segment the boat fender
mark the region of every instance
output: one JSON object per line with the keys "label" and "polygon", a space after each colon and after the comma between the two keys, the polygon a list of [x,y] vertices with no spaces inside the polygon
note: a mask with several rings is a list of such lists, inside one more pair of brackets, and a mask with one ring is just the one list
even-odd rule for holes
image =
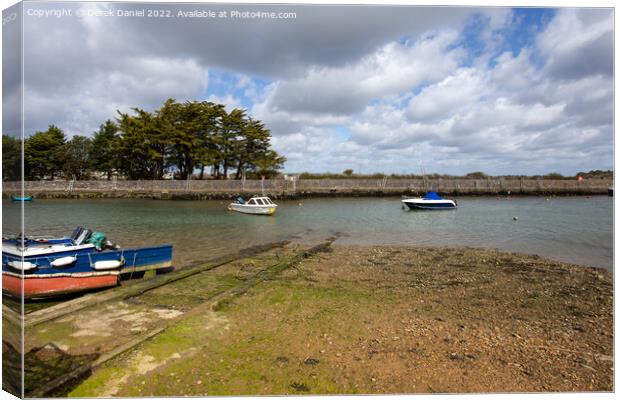
{"label": "boat fender", "polygon": [[62,257],[54,260],[49,264],[56,268],[65,267],[71,265],[77,261],[77,258],[72,256],[68,256],[66,257]]}
{"label": "boat fender", "polygon": [[125,260],[126,259],[122,258],[119,260],[112,260],[98,261],[93,264],[92,263],[92,268],[96,270],[110,270],[119,268],[125,264]]}
{"label": "boat fender", "polygon": [[8,262],[8,265],[13,268],[18,270],[25,271],[32,270],[38,267],[37,266],[37,265],[33,263],[25,261],[25,262],[14,260]]}

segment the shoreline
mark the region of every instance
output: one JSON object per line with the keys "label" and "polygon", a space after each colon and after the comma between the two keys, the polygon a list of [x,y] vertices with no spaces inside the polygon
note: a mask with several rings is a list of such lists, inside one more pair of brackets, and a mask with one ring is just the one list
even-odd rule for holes
{"label": "shoreline", "polygon": [[[75,362],[104,356],[129,343],[138,342],[92,369],[92,373],[63,388],[59,395],[82,396],[248,395],[281,394],[370,394],[485,392],[613,391],[613,280],[611,272],[503,251],[450,247],[366,246],[330,246],[308,252],[308,245],[293,244],[247,257],[126,299],[107,302],[31,327],[27,324],[28,360],[43,360],[42,369],[58,353]],[[150,339],[139,342],[141,334]]]}
{"label": "shoreline", "polygon": [[[140,199],[180,201],[230,200],[239,197],[248,197],[259,194],[261,192],[220,192],[214,193],[192,192],[168,192],[164,193],[120,191],[112,192],[36,192],[27,190],[24,195],[28,196],[32,195],[34,199]],[[275,200],[290,200],[340,198],[399,198],[404,196],[411,197],[422,196],[426,192],[410,191],[394,192],[374,191],[330,192],[276,193],[265,191],[265,195]],[[517,198],[530,197],[574,197],[607,196],[607,192],[595,191],[556,192],[550,191],[528,192],[518,192],[502,191],[494,192],[448,193],[439,191],[440,195],[456,198],[463,197],[513,197]],[[2,192],[2,198],[6,200],[11,199],[12,192]]]}

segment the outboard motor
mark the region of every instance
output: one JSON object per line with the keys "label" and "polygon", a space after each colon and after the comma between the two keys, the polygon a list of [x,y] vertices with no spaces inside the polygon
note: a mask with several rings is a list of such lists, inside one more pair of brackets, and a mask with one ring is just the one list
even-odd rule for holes
{"label": "outboard motor", "polygon": [[85,243],[89,238],[91,234],[91,231],[88,229],[81,228],[83,229],[79,234],[78,236],[74,241],[76,245],[81,245]]}
{"label": "outboard motor", "polygon": [[70,236],[69,238],[73,240],[75,242],[84,229],[84,227],[79,226],[75,228],[73,232]]}

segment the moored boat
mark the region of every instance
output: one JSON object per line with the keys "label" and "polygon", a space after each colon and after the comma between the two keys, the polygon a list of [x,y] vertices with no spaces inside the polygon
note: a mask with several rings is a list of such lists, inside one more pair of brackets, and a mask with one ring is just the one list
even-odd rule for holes
{"label": "moored boat", "polygon": [[457,205],[455,201],[447,199],[444,199],[435,192],[429,190],[423,197],[419,198],[406,198],[401,201],[411,209],[441,210],[449,209],[453,209],[457,207]]}
{"label": "moored boat", "polygon": [[121,275],[138,275],[147,270],[163,270],[171,268],[172,258],[172,245],[165,245],[128,249],[122,249],[104,238],[104,234],[78,227],[70,237],[60,238],[3,238],[2,249],[2,278],[3,292],[16,296],[22,295],[26,298],[40,298],[67,294],[114,286],[118,285]]}
{"label": "moored boat", "polygon": [[229,204],[228,209],[232,211],[235,211],[247,214],[262,215],[270,215],[274,214],[278,206],[268,197],[264,196],[259,197],[255,196],[246,202],[240,197],[235,200],[235,202]]}
{"label": "moored boat", "polygon": [[11,200],[14,201],[32,201],[33,199],[33,197],[31,196],[23,196],[11,195]]}

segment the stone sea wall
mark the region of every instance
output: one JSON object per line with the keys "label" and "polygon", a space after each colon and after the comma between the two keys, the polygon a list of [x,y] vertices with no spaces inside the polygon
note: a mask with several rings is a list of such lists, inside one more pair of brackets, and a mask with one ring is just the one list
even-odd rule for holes
{"label": "stone sea wall", "polygon": [[[188,180],[128,181],[122,180],[58,181],[24,181],[25,194],[41,198],[145,198],[168,199],[205,199],[228,198],[237,195],[246,195],[264,193],[275,198],[296,198],[326,196],[365,196],[416,195],[431,190],[448,195],[582,195],[607,194],[609,187],[613,186],[613,179],[571,180],[511,179],[385,179],[327,179],[305,180],[211,180]],[[2,190],[4,198],[20,192],[21,182],[3,182]]]}

